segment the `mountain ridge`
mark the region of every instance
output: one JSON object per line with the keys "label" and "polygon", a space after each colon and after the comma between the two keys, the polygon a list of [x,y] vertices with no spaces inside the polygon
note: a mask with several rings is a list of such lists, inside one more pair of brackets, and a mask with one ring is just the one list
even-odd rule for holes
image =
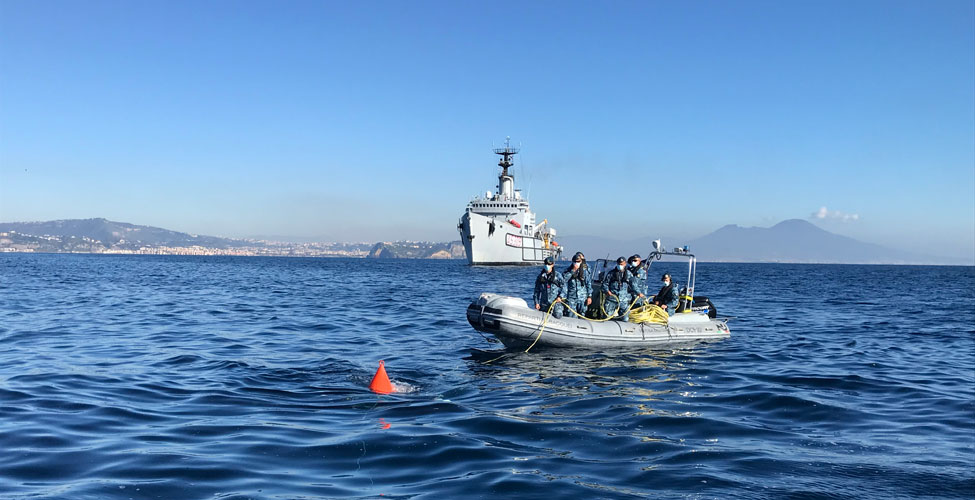
{"label": "mountain ridge", "polygon": [[224,249],[244,244],[246,240],[209,236],[202,236],[155,227],[114,221],[103,218],[93,218],[89,219],[62,219],[50,221],[10,222],[0,222],[0,232],[13,232],[35,236],[56,236],[82,239],[87,238],[108,248],[115,247],[122,249],[131,249],[146,245],[189,246],[201,246]]}
{"label": "mountain ridge", "polygon": [[[722,262],[838,263],[861,264],[934,264],[975,265],[975,258],[970,260],[927,255],[899,249],[893,249],[830,232],[802,219],[787,219],[768,227],[743,227],[736,224],[727,224],[701,237],[690,239],[659,238],[667,248],[686,245],[701,261]],[[600,239],[589,236],[565,236],[560,238],[560,243],[568,249],[578,248],[591,257],[616,256],[621,251],[649,251],[651,241],[658,237],[648,237],[623,241],[604,239],[601,246],[595,243]]]}

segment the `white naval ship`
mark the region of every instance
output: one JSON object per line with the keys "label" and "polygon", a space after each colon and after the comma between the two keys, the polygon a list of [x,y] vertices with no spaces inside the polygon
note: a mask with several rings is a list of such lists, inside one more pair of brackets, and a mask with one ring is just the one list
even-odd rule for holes
{"label": "white naval ship", "polygon": [[457,226],[470,264],[475,265],[537,265],[549,256],[557,258],[563,249],[553,239],[556,234],[555,229],[548,227],[546,219],[536,226],[535,216],[530,210],[528,200],[523,198],[520,190],[514,188],[514,175],[508,171],[513,166],[512,157],[520,151],[510,146],[510,138],[506,138],[504,148],[495,149],[493,153],[503,156],[498,165],[502,168],[495,193],[486,192],[484,198],[478,197],[469,202]]}

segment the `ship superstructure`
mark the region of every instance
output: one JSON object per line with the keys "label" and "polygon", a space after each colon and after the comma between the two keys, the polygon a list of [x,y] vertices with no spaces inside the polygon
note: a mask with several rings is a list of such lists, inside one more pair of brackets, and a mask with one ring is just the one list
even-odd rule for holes
{"label": "ship superstructure", "polygon": [[498,166],[502,168],[498,178],[497,190],[493,193],[489,191],[482,197],[477,197],[470,201],[457,226],[470,264],[475,265],[537,265],[549,256],[556,258],[561,252],[561,247],[554,241],[555,229],[549,227],[546,219],[536,225],[535,216],[531,211],[528,200],[523,197],[520,190],[514,188],[514,174],[509,170],[513,165],[513,157],[519,150],[510,146],[510,138],[506,138],[505,147],[495,149],[494,153],[501,156]]}

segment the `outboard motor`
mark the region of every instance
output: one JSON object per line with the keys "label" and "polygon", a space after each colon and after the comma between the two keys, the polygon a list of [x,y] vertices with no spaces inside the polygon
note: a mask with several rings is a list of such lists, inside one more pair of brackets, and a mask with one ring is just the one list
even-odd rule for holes
{"label": "outboard motor", "polygon": [[682,287],[680,291],[680,299],[675,313],[680,313],[686,311],[690,305],[690,311],[702,313],[706,312],[709,318],[715,318],[717,315],[716,308],[707,296],[694,296],[692,303],[688,304],[690,301],[686,295],[686,287]]}

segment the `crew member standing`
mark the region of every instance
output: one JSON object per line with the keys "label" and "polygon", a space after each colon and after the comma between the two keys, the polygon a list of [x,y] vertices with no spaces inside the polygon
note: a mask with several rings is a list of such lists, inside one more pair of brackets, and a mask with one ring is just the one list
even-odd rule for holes
{"label": "crew member standing", "polygon": [[633,297],[638,299],[636,303],[637,306],[642,305],[646,299],[647,283],[647,271],[641,267],[641,257],[635,254],[629,258],[628,262],[629,266],[630,280],[630,292]]}
{"label": "crew member standing", "polygon": [[602,281],[601,289],[603,293],[603,299],[602,310],[607,316],[617,319],[627,320],[630,304],[632,299],[630,293],[631,287],[630,278],[630,274],[626,267],[626,259],[620,256],[617,260],[617,266],[608,272]]}
{"label": "crew member standing", "polygon": [[586,313],[587,307],[592,301],[591,297],[592,293],[591,277],[588,266],[585,264],[582,252],[575,254],[569,267],[563,272],[563,276],[566,286],[566,295],[567,307],[576,312],[579,316],[584,317]]}
{"label": "crew member standing", "polygon": [[557,318],[561,318],[563,313],[562,309],[565,296],[565,282],[563,276],[554,270],[554,260],[550,257],[546,257],[544,261],[544,266],[543,270],[536,279],[533,297],[535,308],[537,310],[547,311],[552,307],[551,315]]}

